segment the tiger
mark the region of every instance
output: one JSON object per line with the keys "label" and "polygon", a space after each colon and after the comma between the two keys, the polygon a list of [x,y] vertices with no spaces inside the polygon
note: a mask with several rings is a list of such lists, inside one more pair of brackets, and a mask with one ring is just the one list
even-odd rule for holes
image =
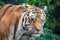
{"label": "tiger", "polygon": [[15,5],[11,4],[5,4],[5,5],[0,7],[0,40],[20,40],[18,39],[22,36],[21,35],[25,34],[25,35],[38,36],[42,35],[43,33],[43,27],[45,23],[46,19],[46,15],[44,9],[42,9],[32,5],[26,4]]}

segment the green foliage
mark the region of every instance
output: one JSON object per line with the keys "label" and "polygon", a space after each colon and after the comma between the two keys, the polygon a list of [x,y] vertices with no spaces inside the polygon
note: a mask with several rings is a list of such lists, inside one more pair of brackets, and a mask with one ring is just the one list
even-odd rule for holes
{"label": "green foliage", "polygon": [[0,6],[3,6],[5,3],[4,2],[0,2]]}

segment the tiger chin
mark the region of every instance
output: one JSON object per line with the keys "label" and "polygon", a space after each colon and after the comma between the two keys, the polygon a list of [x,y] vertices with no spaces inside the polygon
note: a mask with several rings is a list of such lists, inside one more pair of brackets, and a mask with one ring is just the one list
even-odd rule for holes
{"label": "tiger chin", "polygon": [[1,7],[0,8],[0,40],[19,40],[19,38],[23,35],[31,36],[29,35],[34,36],[39,36],[44,34],[43,31],[43,27],[46,20],[46,15],[44,9],[39,8],[35,6],[27,4],[15,5],[11,4],[7,4]]}

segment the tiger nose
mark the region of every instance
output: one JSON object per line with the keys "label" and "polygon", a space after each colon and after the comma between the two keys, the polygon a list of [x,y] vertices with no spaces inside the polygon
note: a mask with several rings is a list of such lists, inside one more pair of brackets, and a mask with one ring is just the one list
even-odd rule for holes
{"label": "tiger nose", "polygon": [[35,27],[36,31],[40,32],[39,31],[41,30],[36,28]]}

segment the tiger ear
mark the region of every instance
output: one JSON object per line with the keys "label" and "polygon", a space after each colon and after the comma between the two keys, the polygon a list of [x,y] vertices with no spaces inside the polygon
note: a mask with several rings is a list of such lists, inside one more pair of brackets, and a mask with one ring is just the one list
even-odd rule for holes
{"label": "tiger ear", "polygon": [[47,6],[45,5],[43,9],[45,11],[47,11]]}
{"label": "tiger ear", "polygon": [[22,5],[22,11],[25,12],[26,10],[26,4],[24,2]]}
{"label": "tiger ear", "polygon": [[1,5],[0,7],[1,9]]}
{"label": "tiger ear", "polygon": [[24,3],[23,2],[22,7],[25,7],[27,5]]}

